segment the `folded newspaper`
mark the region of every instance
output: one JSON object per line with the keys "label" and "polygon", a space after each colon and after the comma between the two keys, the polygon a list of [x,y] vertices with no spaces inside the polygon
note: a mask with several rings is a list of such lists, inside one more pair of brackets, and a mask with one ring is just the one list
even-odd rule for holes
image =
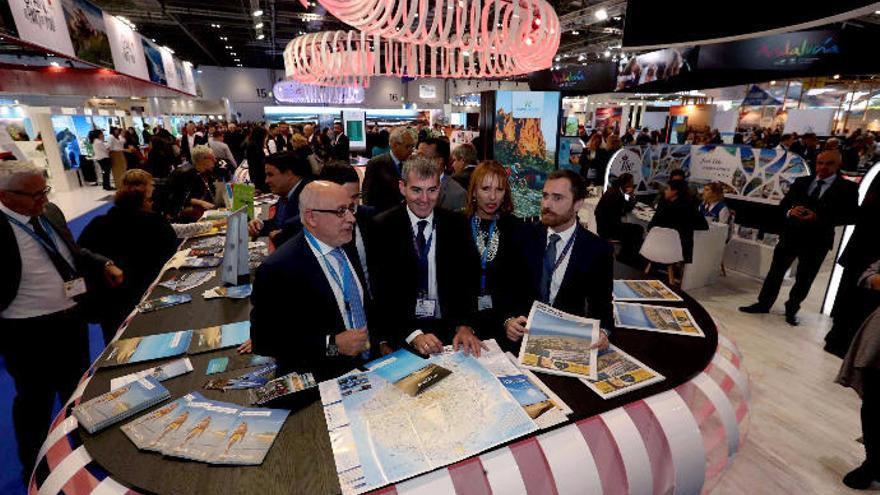
{"label": "folded newspaper", "polygon": [[698,337],[706,337],[688,309],[684,308],[615,302],[614,311],[615,325],[620,328],[626,328],[671,334]]}

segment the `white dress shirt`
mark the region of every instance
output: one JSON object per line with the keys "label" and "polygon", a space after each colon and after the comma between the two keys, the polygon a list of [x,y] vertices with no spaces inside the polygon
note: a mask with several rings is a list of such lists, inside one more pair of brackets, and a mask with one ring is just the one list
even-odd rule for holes
{"label": "white dress shirt", "polygon": [[833,174],[823,179],[819,179],[818,177],[815,177],[808,189],[808,195],[812,195],[816,187],[819,180],[822,180],[823,182],[822,190],[819,195],[820,198],[826,193],[828,189],[837,178],[837,174]]}
{"label": "white dress shirt", "polygon": [[[0,313],[0,318],[7,319],[29,318],[51,314],[71,308],[77,303],[65,295],[64,282],[42,245],[17,225],[10,223],[18,244],[22,267],[21,277],[17,294],[8,307]],[[74,258],[63,241],[52,228],[50,232],[63,258],[74,267]],[[30,217],[14,212],[0,202],[0,211],[24,224],[27,229],[33,230],[29,223]]]}
{"label": "white dress shirt", "polygon": [[[424,234],[426,241],[433,235],[428,253],[428,299],[432,299],[436,302],[435,309],[435,318],[441,318],[436,275],[436,255],[437,235],[433,225],[434,217],[433,211],[427,218],[420,218],[416,215],[407,206],[406,210],[410,220],[413,239],[418,233],[418,222],[424,220],[428,222],[427,226],[425,227]],[[413,339],[422,334],[422,330],[415,330],[405,339],[408,345]]]}
{"label": "white dress shirt", "polygon": [[[313,236],[319,248],[317,250],[311,242],[306,241],[321,267],[323,273],[335,296],[340,314],[345,326],[349,326],[348,312],[346,311],[344,294],[342,288],[336,281],[330,273],[327,263],[331,265],[342,282],[343,280],[343,271],[335,257],[329,253],[335,248],[326,244],[317,238]],[[345,256],[346,262],[354,280],[358,291],[361,296],[361,301],[363,301],[363,290],[358,276],[346,254]],[[330,336],[328,334],[327,339],[328,344]]]}
{"label": "white dress shirt", "polygon": [[571,227],[561,232],[556,232],[551,228],[547,229],[545,244],[545,249],[549,242],[550,236],[554,233],[558,234],[560,237],[556,244],[556,261],[559,263],[552,275],[549,298],[549,305],[553,304],[563,281],[572,252],[573,246],[565,254],[565,258],[560,261],[560,256],[562,255],[566,245],[574,234],[577,226],[577,220]]}
{"label": "white dress shirt", "polygon": [[[729,208],[725,206],[720,211],[718,215],[718,223],[728,224],[730,217],[730,212]],[[716,201],[707,205],[706,210],[707,212],[711,212],[714,207],[719,203]],[[707,217],[711,222],[715,220],[708,214]]]}
{"label": "white dress shirt", "polygon": [[108,139],[109,147],[109,151],[112,152],[116,151],[120,151],[120,152],[124,150],[124,142],[120,139],[116,137],[111,134]]}
{"label": "white dress shirt", "polygon": [[97,161],[109,158],[109,151],[104,141],[96,138],[91,143],[93,151],[93,158]]}

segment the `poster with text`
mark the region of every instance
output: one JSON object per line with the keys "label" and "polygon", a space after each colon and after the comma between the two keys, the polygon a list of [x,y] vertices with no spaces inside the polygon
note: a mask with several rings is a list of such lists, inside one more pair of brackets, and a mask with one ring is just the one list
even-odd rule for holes
{"label": "poster with text", "polygon": [[141,37],[128,26],[113,16],[105,13],[104,19],[115,69],[116,71],[146,80],[150,80],[144,53],[144,47],[141,41]]}
{"label": "poster with text", "polygon": [[61,2],[57,0],[8,0],[18,33],[18,37],[25,41],[38,45],[57,53],[73,57],[75,53],[67,27]]}
{"label": "poster with text", "polygon": [[158,46],[146,39],[142,38],[142,45],[147,65],[147,68],[150,81],[160,84],[167,85],[167,79],[163,61],[162,53]]}
{"label": "poster with text", "polygon": [[193,64],[190,62],[183,62],[183,67],[184,85],[183,89],[188,93],[195,95],[197,93],[195,79],[194,81]]}
{"label": "poster with text", "polygon": [[159,51],[162,59],[162,63],[165,73],[168,87],[176,89],[180,88],[180,83],[177,70],[175,66],[175,60],[172,53],[166,47],[161,47]]}
{"label": "poster with text", "polygon": [[495,159],[512,170],[510,177],[516,215],[522,217],[536,216],[539,212],[540,193],[547,175],[556,168],[556,158],[559,130],[560,92],[532,92],[496,91]]}
{"label": "poster with text", "polygon": [[113,67],[113,59],[104,20],[104,15],[101,9],[86,0],[63,0],[62,4],[68,30],[76,56],[85,61],[107,67]]}

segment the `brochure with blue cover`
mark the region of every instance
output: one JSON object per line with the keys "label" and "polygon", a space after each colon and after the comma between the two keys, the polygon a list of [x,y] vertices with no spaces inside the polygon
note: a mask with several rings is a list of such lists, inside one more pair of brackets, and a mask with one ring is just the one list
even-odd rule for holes
{"label": "brochure with blue cover", "polygon": [[192,339],[188,349],[188,354],[194,354],[216,350],[240,345],[250,338],[250,321],[247,320],[238,322],[194,330]]}
{"label": "brochure with blue cover", "polygon": [[171,394],[155,378],[148,376],[101,395],[77,406],[72,410],[80,425],[90,433],[94,433],[108,426],[131,416],[169,398]]}
{"label": "brochure with blue cover", "polygon": [[239,413],[234,426],[219,446],[211,453],[210,462],[219,464],[256,465],[262,464],[289,414],[288,410],[274,409],[253,408],[251,409],[242,409]]}
{"label": "brochure with blue cover", "polygon": [[167,455],[205,462],[216,462],[216,451],[235,427],[238,420],[241,408],[233,404],[213,402],[205,408],[205,412],[191,430],[183,439],[181,443],[175,446],[169,451],[163,452]]}
{"label": "brochure with blue cover", "polygon": [[155,442],[170,423],[181,418],[182,413],[186,410],[189,403],[196,400],[204,402],[205,398],[196,392],[192,392],[139,418],[124,425],[121,429],[126,436],[140,449],[145,449],[151,444]]}
{"label": "brochure with blue cover", "polygon": [[180,331],[118,340],[110,344],[98,360],[98,367],[109,367],[177,356],[183,354],[189,346],[192,336],[192,329]]}

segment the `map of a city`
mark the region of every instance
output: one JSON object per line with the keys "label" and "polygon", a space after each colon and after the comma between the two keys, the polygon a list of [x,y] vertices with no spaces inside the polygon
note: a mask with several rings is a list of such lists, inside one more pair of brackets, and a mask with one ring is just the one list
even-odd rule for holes
{"label": "map of a city", "polygon": [[[407,394],[374,371],[347,376],[321,384],[321,393],[343,493],[361,493],[453,463],[520,436],[536,431],[537,426],[493,374],[472,357],[458,352],[436,356],[424,361],[424,366],[438,366],[452,372],[415,396]],[[382,372],[388,374],[387,365]]]}

